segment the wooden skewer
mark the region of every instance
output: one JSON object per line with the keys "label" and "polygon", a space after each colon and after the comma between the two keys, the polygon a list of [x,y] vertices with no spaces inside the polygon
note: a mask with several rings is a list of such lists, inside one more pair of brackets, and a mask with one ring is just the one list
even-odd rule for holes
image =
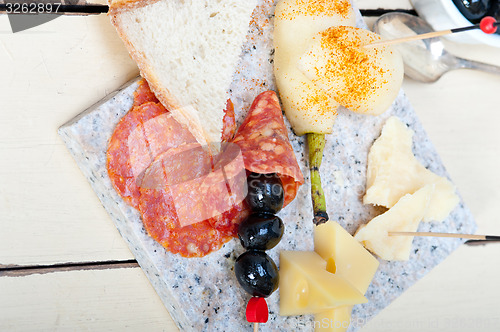
{"label": "wooden skewer", "polygon": [[[369,44],[363,46],[366,47],[385,46],[400,43],[417,40],[427,39],[455,33],[471,30],[477,29],[481,29],[480,24],[464,27],[445,30],[437,31],[405,37],[389,40],[383,40]],[[499,26],[500,25],[499,21],[493,24],[494,27]]]}
{"label": "wooden skewer", "polygon": [[389,236],[416,236],[437,237],[460,238],[476,240],[491,241],[500,241],[500,236],[481,235],[469,234],[444,233],[433,232],[388,232]]}
{"label": "wooden skewer", "polygon": [[385,46],[411,41],[437,37],[453,33],[452,30],[443,30],[441,31],[436,31],[428,33],[423,34],[419,34],[412,36],[400,38],[389,40],[383,40],[369,44],[363,46],[368,47]]}

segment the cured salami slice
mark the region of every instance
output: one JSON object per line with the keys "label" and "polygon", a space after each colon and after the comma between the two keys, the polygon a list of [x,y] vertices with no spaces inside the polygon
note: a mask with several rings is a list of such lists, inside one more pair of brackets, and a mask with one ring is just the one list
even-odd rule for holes
{"label": "cured salami slice", "polygon": [[234,106],[231,100],[229,99],[228,98],[223,121],[222,142],[229,142],[233,137],[236,130],[236,124],[235,117]]}
{"label": "cured salami slice", "polygon": [[134,207],[138,207],[140,193],[136,182],[137,174],[141,172],[148,163],[151,157],[145,138],[143,127],[144,120],[164,114],[167,112],[160,104],[148,103],[147,104],[132,108],[120,121],[116,127],[108,145],[107,158],[107,167],[110,178],[113,185],[122,198],[129,204]]}
{"label": "cured salami slice", "polygon": [[247,116],[239,128],[232,142],[236,144],[240,147],[244,160],[246,169],[252,172],[264,174],[269,173],[277,173],[281,178],[285,192],[284,206],[290,203],[295,197],[299,186],[304,183],[304,179],[298,164],[289,140],[278,98],[275,92],[271,91],[267,91],[260,94],[254,101]]}
{"label": "cured salami slice", "polygon": [[134,93],[134,101],[133,106],[138,106],[143,104],[149,102],[159,103],[159,101],[151,90],[146,80],[142,79],[139,83],[139,87],[137,89]]}
{"label": "cured salami slice", "polygon": [[117,126],[109,143],[107,159],[108,172],[115,188],[130,205],[137,207],[139,195],[137,182],[141,180],[143,173],[153,160],[156,155],[181,144],[196,141],[191,133],[176,121],[171,116],[161,104],[150,102],[135,107],[124,116]]}
{"label": "cured salami slice", "polygon": [[147,189],[141,188],[141,197],[139,209],[140,210],[145,228],[150,236],[172,253],[177,253],[185,257],[201,257],[213,251],[217,250],[233,237],[225,235],[213,227],[207,220],[182,227],[179,223],[175,209],[173,200],[168,188],[164,189]]}
{"label": "cured salami slice", "polygon": [[231,238],[215,229],[204,215],[203,202],[204,195],[200,191],[204,178],[211,174],[212,166],[210,154],[197,143],[184,144],[160,154],[146,171],[140,185],[140,191],[141,195],[139,209],[142,215],[145,228],[150,236],[160,243],[168,250],[173,253],[178,253],[185,257],[201,257],[218,248]]}
{"label": "cured salami slice", "polygon": [[116,127],[110,140],[107,153],[107,168],[112,184],[120,195],[127,203],[136,208],[138,208],[140,192],[137,184],[146,168],[150,165],[156,155],[181,144],[196,141],[191,133],[172,118],[166,109],[160,104],[154,102],[155,98],[151,92],[146,82],[142,80],[134,95],[134,106],[120,121]]}
{"label": "cured salami slice", "polygon": [[227,144],[223,152],[215,158],[216,165],[212,165],[212,159],[208,152],[197,143],[182,144],[159,155],[146,171],[140,185],[141,189],[168,189],[171,199],[163,204],[171,204],[170,210],[174,212],[165,215],[157,216],[166,219],[174,219],[182,227],[206,220],[216,229],[225,235],[236,236],[238,225],[248,214],[248,209],[244,202],[246,194],[246,174],[242,157],[238,146],[234,144]]}
{"label": "cured salami slice", "polygon": [[110,178],[118,193],[131,205],[140,211],[144,226],[149,235],[164,246],[169,251],[187,257],[201,257],[219,248],[237,234],[238,226],[250,213],[244,199],[246,192],[246,170],[259,173],[279,173],[285,189],[285,205],[295,197],[298,186],[303,183],[303,178],[290,145],[276,94],[270,91],[259,95],[252,106],[250,112],[233,139],[236,126],[232,102],[228,100],[224,118],[222,153],[215,156],[210,155],[207,149],[198,144],[188,129],[173,119],[169,112],[158,102],[145,82],[141,82],[134,95],[134,106],[119,122],[110,140],[107,156],[107,165]]}
{"label": "cured salami slice", "polygon": [[[205,208],[225,212],[218,214],[212,213],[213,217],[208,221],[217,229],[225,234],[233,236],[237,236],[238,228],[239,224],[250,214],[250,209],[244,200],[247,192],[246,175],[243,157],[240,148],[235,144],[231,143],[223,144],[222,153],[215,157],[215,175],[223,173],[225,187],[221,188],[222,181],[216,177],[207,179],[207,182],[212,181],[214,184],[208,183],[205,185],[216,190],[211,190],[206,193],[207,201],[212,204]],[[227,209],[225,203],[229,200],[232,204],[232,209]],[[227,193],[226,200],[221,200],[220,197]]]}
{"label": "cured salami slice", "polygon": [[182,227],[209,219],[211,217],[205,208],[205,203],[206,197],[204,185],[204,180],[212,175],[212,166],[211,157],[207,150],[197,143],[179,145],[177,148],[173,148],[158,156],[147,170],[140,186],[146,189],[161,189],[168,190],[176,213],[176,219],[178,223]]}
{"label": "cured salami slice", "polygon": [[[158,175],[164,176],[168,170],[174,184],[182,184],[184,179],[178,175],[180,168],[187,177],[189,172],[205,172],[212,167],[212,158],[206,154],[197,158],[192,154],[179,154],[179,150],[201,151],[185,149],[188,145],[195,144],[196,140],[188,130],[173,119],[169,113],[157,100],[143,79],[134,95],[134,106],[119,122],[110,140],[107,155],[107,167],[109,176],[114,187],[126,202],[140,211],[146,231],[156,240],[171,252],[180,254],[187,257],[199,257],[217,249],[232,237],[236,236],[237,226],[247,214],[242,202],[237,203],[229,210],[212,218],[186,226],[180,225],[177,211],[188,211],[193,195],[200,194],[192,190],[188,193],[189,187],[185,186],[186,195],[178,191],[174,201],[170,188],[166,184],[164,178],[160,179]],[[235,129],[234,109],[230,100],[228,100],[223,129],[226,142],[234,135]],[[165,160],[176,161],[167,164]],[[158,174],[154,177],[155,170]],[[169,153],[173,158],[169,159]]]}

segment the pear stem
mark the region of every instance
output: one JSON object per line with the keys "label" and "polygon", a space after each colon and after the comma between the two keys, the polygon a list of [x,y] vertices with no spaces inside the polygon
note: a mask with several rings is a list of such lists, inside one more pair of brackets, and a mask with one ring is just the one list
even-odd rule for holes
{"label": "pear stem", "polygon": [[313,222],[315,225],[319,225],[328,221],[329,219],[326,209],[326,204],[324,192],[322,188],[320,174],[319,170],[321,165],[325,143],[326,143],[325,134],[309,133],[306,135],[307,139],[309,151],[309,163],[311,187],[311,196],[314,215]]}

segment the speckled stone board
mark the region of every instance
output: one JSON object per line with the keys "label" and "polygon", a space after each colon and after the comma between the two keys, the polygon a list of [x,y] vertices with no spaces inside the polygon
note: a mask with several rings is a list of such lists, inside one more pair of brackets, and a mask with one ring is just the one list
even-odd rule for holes
{"label": "speckled stone board", "polygon": [[[132,95],[137,86],[137,78],[61,127],[59,133],[85,176],[98,196],[179,328],[186,331],[251,331],[253,327],[245,320],[244,309],[249,297],[238,285],[233,272],[234,261],[244,250],[236,240],[231,241],[218,251],[203,258],[184,258],[167,252],[146,234],[138,211],[126,204],[113,189],[106,170],[106,153],[108,142],[116,124],[132,105]],[[336,220],[352,234],[359,225],[367,222],[382,211],[369,205],[363,205],[362,200],[365,190],[367,153],[372,143],[377,138],[386,119],[394,114],[415,131],[413,150],[417,157],[427,168],[440,175],[448,176],[444,167],[403,92],[399,96],[387,112],[377,117],[360,115],[341,109],[332,133],[327,139],[321,171],[327,202],[327,209],[331,219]],[[368,303],[354,307],[350,331],[356,331],[375,315],[434,267],[462,243],[460,239],[415,238],[409,262],[380,262],[380,266],[366,295]],[[239,122],[243,119],[253,99],[261,92],[269,89],[276,90],[272,70],[272,15],[274,8],[274,0],[261,0],[255,12],[257,17],[251,24],[250,31],[231,90],[231,94]],[[282,242],[268,253],[279,264],[279,250],[313,250],[313,238],[312,209],[304,137],[294,136],[287,121],[289,136],[306,181],[299,191],[296,199],[278,215],[285,221],[286,230]],[[269,323],[260,325],[260,331],[313,331],[313,316],[279,317],[279,291],[268,298],[270,309]],[[420,223],[420,231],[473,233],[476,227],[469,210],[461,202],[443,223]],[[358,13],[358,25],[364,28],[364,23]]]}

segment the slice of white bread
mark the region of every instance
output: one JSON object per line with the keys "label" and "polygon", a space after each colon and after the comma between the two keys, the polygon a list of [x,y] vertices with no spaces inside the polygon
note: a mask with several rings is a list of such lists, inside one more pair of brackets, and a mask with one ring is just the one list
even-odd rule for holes
{"label": "slice of white bread", "polygon": [[256,4],[255,0],[116,0],[111,2],[109,14],[112,22],[126,46],[131,56],[138,64],[141,74],[147,81],[160,102],[168,109],[179,122],[187,124],[199,142],[203,144],[221,142],[224,111],[228,97],[228,91],[248,30],[252,12]]}

